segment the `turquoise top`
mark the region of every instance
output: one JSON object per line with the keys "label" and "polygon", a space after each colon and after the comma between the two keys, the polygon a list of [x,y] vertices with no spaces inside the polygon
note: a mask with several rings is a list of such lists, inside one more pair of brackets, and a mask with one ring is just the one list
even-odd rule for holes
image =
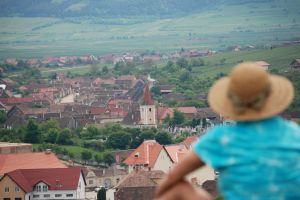
{"label": "turquoise top", "polygon": [[230,126],[219,126],[214,128],[199,139],[192,150],[207,164],[219,172],[219,189],[223,197],[227,200],[243,200],[247,199],[252,200],[267,200],[292,199],[290,200],[300,199],[300,129],[298,125],[292,122],[287,121],[279,117],[275,117],[264,120],[252,122],[239,122]]}

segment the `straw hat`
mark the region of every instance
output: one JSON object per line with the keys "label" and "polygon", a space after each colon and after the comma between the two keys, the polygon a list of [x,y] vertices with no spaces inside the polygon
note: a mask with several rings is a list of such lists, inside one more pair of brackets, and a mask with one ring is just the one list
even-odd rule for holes
{"label": "straw hat", "polygon": [[288,107],[292,101],[294,96],[294,89],[292,83],[287,79],[283,77],[269,74],[261,67],[254,63],[248,62],[237,65],[232,71],[230,75],[217,81],[211,88],[208,97],[209,104],[214,111],[233,120],[240,121],[251,121],[264,119],[278,114]]}

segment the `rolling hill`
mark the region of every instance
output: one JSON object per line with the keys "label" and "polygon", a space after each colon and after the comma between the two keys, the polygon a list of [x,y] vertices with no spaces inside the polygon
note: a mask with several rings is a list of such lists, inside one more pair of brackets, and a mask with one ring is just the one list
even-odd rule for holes
{"label": "rolling hill", "polygon": [[24,0],[20,1],[6,0],[0,0],[0,49],[0,60],[11,57],[22,58],[28,58],[50,56],[94,54],[99,55],[110,53],[122,53],[130,51],[143,51],[147,50],[164,51],[175,51],[181,48],[209,48],[215,50],[222,50],[234,45],[248,45],[263,46],[283,43],[287,41],[300,39],[300,1],[290,0],[167,0],[51,0]]}

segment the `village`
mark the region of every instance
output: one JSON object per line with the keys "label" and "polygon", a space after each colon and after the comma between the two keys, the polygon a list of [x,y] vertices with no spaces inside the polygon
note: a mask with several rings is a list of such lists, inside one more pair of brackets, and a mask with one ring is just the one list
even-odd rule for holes
{"label": "village", "polygon": [[[149,75],[125,75],[105,77],[68,77],[63,73],[56,73],[54,78],[46,82],[37,82],[19,86],[17,91],[22,93],[15,94],[15,83],[6,78],[1,79],[1,96],[0,100],[1,112],[5,114],[5,119],[2,124],[2,128],[9,131],[20,130],[24,127],[28,128],[30,123],[42,124],[51,121],[56,121],[60,129],[66,128],[72,132],[80,128],[83,132],[92,127],[104,127],[108,124],[117,124],[126,129],[145,131],[152,130],[164,131],[170,138],[172,142],[160,143],[154,138],[149,137],[139,141],[135,147],[114,148],[110,154],[112,160],[104,164],[102,159],[97,165],[97,159],[92,157],[77,159],[69,153],[65,154],[50,148],[36,149],[36,144],[24,143],[0,142],[0,188],[4,188],[0,195],[1,199],[29,200],[36,199],[102,199],[98,196],[105,196],[107,200],[153,199],[156,186],[161,182],[164,177],[191,149],[193,144],[212,127],[222,124],[229,125],[233,122],[215,113],[205,103],[203,107],[189,106],[169,106],[154,99],[153,88],[159,86],[161,98],[184,103],[187,99],[185,95],[174,92],[174,84],[161,84]],[[209,167],[204,167],[189,175],[187,179],[196,187],[203,188],[214,197],[218,196],[216,182],[218,178],[218,172]],[[66,58],[60,57],[51,60],[48,64],[59,67],[61,63],[75,64],[70,61],[71,57]],[[282,116],[295,121],[299,121],[299,114],[291,112],[282,114]],[[300,59],[291,60],[290,68],[297,71],[300,67]],[[270,64],[262,59],[255,62],[265,70],[269,70]],[[207,93],[200,93],[195,97],[202,102],[207,102]],[[41,65],[49,67],[44,61],[28,60],[34,66]],[[109,143],[110,135],[105,138],[98,139],[92,138],[93,142],[97,141]],[[97,58],[90,56],[86,58],[86,62],[91,63]],[[181,118],[191,123],[175,123]],[[7,64],[18,65],[12,60],[6,60]],[[120,62],[119,58],[110,62]],[[123,55],[123,59],[132,59]],[[189,57],[194,57],[191,51]],[[87,136],[80,135],[81,139]],[[162,59],[159,55],[156,59]]]}

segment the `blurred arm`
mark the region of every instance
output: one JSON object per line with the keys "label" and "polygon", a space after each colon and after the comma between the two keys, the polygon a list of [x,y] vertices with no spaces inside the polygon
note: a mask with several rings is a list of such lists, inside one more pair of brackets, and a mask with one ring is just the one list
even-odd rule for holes
{"label": "blurred arm", "polygon": [[173,168],[161,184],[158,188],[156,195],[156,197],[159,197],[166,192],[171,188],[178,183],[183,180],[186,175],[192,172],[205,164],[201,160],[193,151],[190,151],[186,157]]}

